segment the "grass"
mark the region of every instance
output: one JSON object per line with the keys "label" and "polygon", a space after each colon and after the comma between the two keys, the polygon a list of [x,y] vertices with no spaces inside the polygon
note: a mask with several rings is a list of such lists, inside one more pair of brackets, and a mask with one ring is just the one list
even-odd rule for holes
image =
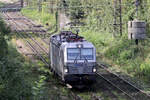
{"label": "grass", "polygon": [[21,12],[22,14],[35,21],[38,23],[43,25],[50,30],[54,30],[56,24],[55,17],[55,13],[53,14],[48,13],[48,12],[45,8],[45,6],[43,6],[43,8],[41,12],[40,13],[37,9],[33,9],[23,8]]}
{"label": "grass", "polygon": [[0,2],[0,7],[3,7],[5,4],[6,3]]}
{"label": "grass", "polygon": [[[45,68],[44,64],[40,61],[34,58],[35,59],[29,59],[29,58],[22,55],[17,51],[16,47],[17,47],[16,43],[16,39],[20,39],[20,41],[24,41],[23,40],[13,35],[12,38],[12,40],[8,42],[9,48],[8,60],[14,62],[9,65],[11,69],[12,68],[18,66],[17,69],[12,69],[14,70],[13,73],[15,73],[16,77],[18,75],[18,77],[23,75],[23,79],[21,79],[26,81],[21,81],[22,84],[16,84],[9,82],[9,84],[14,84],[10,87],[8,87],[7,84],[4,84],[8,90],[2,88],[4,87],[2,86],[0,81],[0,95],[0,99],[5,99],[5,98],[1,98],[1,93],[5,94],[7,100],[11,98],[8,98],[9,94],[13,96],[12,97],[11,100],[13,100],[20,99],[16,97],[20,95],[17,93],[20,93],[22,98],[22,96],[25,97],[21,99],[32,100],[37,100],[41,99],[52,100],[71,100],[75,99],[71,97],[67,94],[69,94],[69,90],[61,85],[59,84],[60,80],[53,78],[53,77],[48,68]],[[38,22],[43,24],[50,23],[49,25],[54,26],[55,24],[54,18],[54,14],[49,14],[43,11],[44,12],[39,13],[35,10],[23,9],[23,11],[25,15],[30,15],[27,17],[29,17],[35,20],[38,20]],[[21,93],[22,92],[26,92],[31,95],[28,96],[28,98],[26,95],[22,94]],[[9,73],[10,80],[12,80],[13,75],[11,76],[9,72],[8,75]],[[25,86],[29,85],[30,90],[28,91],[26,91],[28,87]],[[20,85],[22,90],[19,90],[18,88],[20,87]],[[16,92],[14,89],[14,88],[14,87],[17,88]],[[8,94],[6,94],[2,92],[8,92]],[[18,74],[17,74],[19,69],[20,73]],[[17,94],[17,96],[14,94],[15,93]],[[9,69],[10,71],[12,70],[10,69]],[[1,90],[5,90],[3,91],[1,91]],[[18,82],[17,80],[16,83]],[[0,64],[1,65],[1,61]],[[21,71],[20,69],[21,67]],[[1,76],[0,78],[1,80]],[[7,81],[6,79],[5,81]],[[0,67],[1,69],[1,66]],[[13,99],[14,98],[16,99]]]}
{"label": "grass", "polygon": [[[98,62],[100,62],[102,61],[112,65],[112,67],[109,67],[109,69],[114,71],[115,72],[120,72],[128,75],[132,78],[133,77],[138,79],[146,83],[148,83],[150,80],[150,58],[149,60],[150,54],[150,45],[149,40],[144,40],[139,41],[139,45],[137,46],[134,41],[130,40],[127,39],[127,33],[123,33],[126,34],[122,37],[112,38],[112,32],[103,31],[97,30],[99,31],[94,31],[94,29],[88,28],[81,28],[80,35],[84,37],[86,39],[94,44],[97,50]],[[23,9],[22,12],[24,15],[29,17],[30,18],[35,20],[44,25],[47,23],[49,23],[51,29],[56,24],[54,14],[48,13],[47,14],[47,10],[44,5],[43,7],[43,11],[39,13],[37,10],[30,10],[26,8]],[[84,97],[87,99],[90,97]]]}
{"label": "grass", "polygon": [[[23,56],[18,53],[16,49],[14,43],[13,45],[12,41],[9,41],[8,44],[8,52],[6,57],[5,55],[5,59],[0,61],[0,62],[4,62],[7,64],[4,64],[5,68],[5,71],[2,71],[3,73],[5,72],[5,79],[2,79],[0,84],[3,85],[5,83],[4,87],[3,88],[0,88],[0,92],[2,92],[0,96],[1,99],[7,99],[11,98],[13,100],[17,98],[18,98],[18,100],[20,95],[24,95],[23,99],[24,98],[26,98],[26,99],[31,97],[32,93],[31,92],[32,82],[34,81],[29,81],[34,79],[31,75],[29,79],[29,75],[31,74],[30,66],[31,68],[34,64],[29,61],[25,60]],[[1,67],[0,65],[0,68],[2,68],[3,64]],[[4,98],[3,96],[4,94]],[[3,89],[4,88],[4,91]]]}
{"label": "grass", "polygon": [[[28,71],[31,73],[27,73],[29,82],[32,86],[32,97],[30,98],[35,99],[40,99],[38,98],[49,100],[47,99],[56,100],[72,100],[74,99],[67,94],[69,94],[69,90],[65,87],[64,87],[60,84],[60,80],[57,80],[59,79],[53,77],[52,73],[50,72],[49,68],[46,68],[42,61],[41,62],[37,56],[35,56],[35,57],[31,59],[30,57],[30,59],[26,58],[26,63],[30,62],[31,64],[32,65],[28,66]],[[12,40],[13,44],[17,44],[16,43],[15,39]],[[21,40],[19,41],[24,41],[18,37],[16,38]],[[24,65],[25,67],[27,66],[25,65]],[[19,55],[21,56],[20,53]],[[62,99],[63,98],[65,99]]]}
{"label": "grass", "polygon": [[85,29],[81,29],[80,35],[84,37],[85,37],[85,39],[91,42],[96,46],[97,50],[97,52],[102,52],[100,53],[104,52],[105,48],[109,46],[109,42],[110,44],[112,40],[113,41],[112,35],[110,33],[104,32],[97,32],[90,30],[86,30],[85,32]]}
{"label": "grass", "polygon": [[112,38],[112,34],[111,33],[103,32],[100,31],[100,32],[85,28],[81,28],[81,30],[80,35],[81,35],[87,39],[87,40],[92,42],[95,46],[97,51],[97,61],[100,62],[104,62],[111,65],[113,65],[108,68],[111,70],[116,73],[120,73],[120,71],[123,75],[125,74],[129,76],[130,76],[131,79],[138,84],[139,84],[143,87],[145,87],[145,90],[149,90],[148,85],[149,85],[150,77],[150,57],[150,46],[149,39],[143,40],[139,40],[139,44],[137,45],[136,45],[134,40],[128,40],[127,38],[127,34],[120,38]]}

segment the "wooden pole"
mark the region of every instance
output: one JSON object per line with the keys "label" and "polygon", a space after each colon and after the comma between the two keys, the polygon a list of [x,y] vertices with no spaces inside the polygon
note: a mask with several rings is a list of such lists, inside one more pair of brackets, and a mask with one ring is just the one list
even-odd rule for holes
{"label": "wooden pole", "polygon": [[138,12],[139,0],[135,0],[136,12],[136,18],[138,18]]}
{"label": "wooden pole", "polygon": [[54,0],[51,0],[50,5],[51,13],[55,12],[53,10]]}
{"label": "wooden pole", "polygon": [[21,0],[21,6],[23,9],[24,4],[24,0]]}
{"label": "wooden pole", "polygon": [[113,36],[114,38],[117,34],[121,34],[119,35],[122,36],[122,8],[121,3],[122,5],[122,0],[114,0],[113,4],[114,2],[114,21],[113,25],[114,29]]}
{"label": "wooden pole", "polygon": [[41,12],[42,10],[41,0],[39,0],[38,3],[38,11]]}
{"label": "wooden pole", "polygon": [[119,7],[120,11],[119,9],[120,13],[120,34],[122,37],[122,8],[121,3],[122,5],[122,0],[119,0]]}
{"label": "wooden pole", "polygon": [[29,0],[26,0],[27,6],[29,5]]}
{"label": "wooden pole", "polygon": [[116,32],[117,28],[116,30],[117,19],[117,15],[116,17],[117,13],[116,14],[117,10],[116,12],[117,4],[117,0],[114,0],[114,21],[113,26],[114,28],[113,37],[115,37],[117,30]]}

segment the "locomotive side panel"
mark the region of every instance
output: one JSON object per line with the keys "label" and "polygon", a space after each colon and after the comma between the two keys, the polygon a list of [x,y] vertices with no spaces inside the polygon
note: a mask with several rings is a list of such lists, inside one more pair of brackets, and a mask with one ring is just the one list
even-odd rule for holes
{"label": "locomotive side panel", "polygon": [[62,63],[63,57],[63,51],[61,50],[61,46],[56,45],[55,41],[54,43],[54,38],[51,37],[50,46],[50,53],[51,67],[54,72],[55,70],[55,73],[59,75],[59,76],[63,78],[62,73],[63,75],[63,61]]}
{"label": "locomotive side panel", "polygon": [[49,55],[50,61],[51,69],[53,69],[53,58],[52,60],[53,56],[53,51],[52,47],[53,49],[52,45],[53,46],[51,41],[52,41],[50,37],[49,51]]}

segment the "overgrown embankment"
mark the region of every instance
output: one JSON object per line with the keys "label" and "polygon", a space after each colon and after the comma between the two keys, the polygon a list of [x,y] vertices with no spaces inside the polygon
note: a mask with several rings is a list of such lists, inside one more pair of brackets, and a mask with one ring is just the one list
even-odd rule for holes
{"label": "overgrown embankment", "polygon": [[[11,32],[4,22],[0,18],[0,48],[1,46],[0,53],[0,99],[3,100],[23,100],[21,99],[28,100],[44,100],[42,99],[49,100],[49,99],[56,100],[60,99],[65,100],[69,100],[74,99],[67,94],[69,94],[69,90],[65,88],[67,87],[58,88],[61,87],[59,81],[51,76],[50,74],[50,70],[44,66],[43,62],[40,61],[39,58],[34,55],[30,55],[29,57],[24,56],[18,52],[18,50],[25,49],[26,45],[22,42],[24,40],[18,36],[13,31],[10,35],[10,31]],[[19,45],[15,45],[19,42],[16,41],[20,41],[21,46]]]}
{"label": "overgrown embankment", "polygon": [[10,34],[10,29],[7,27],[6,26],[2,19],[0,19],[0,48],[1,46],[0,53],[0,99],[5,100],[3,99],[8,99],[14,100],[20,98],[27,98],[31,96],[32,95],[31,90],[32,85],[28,83],[30,82],[29,81],[27,77],[30,73],[29,66],[30,68],[30,63],[26,62],[24,58],[17,52],[15,48],[10,41],[11,39],[9,32]]}
{"label": "overgrown embankment", "polygon": [[[107,62],[109,64],[113,65],[112,69],[116,70],[116,73],[120,71],[129,75],[132,77],[135,77],[143,81],[148,82],[150,78],[150,67],[149,63],[150,59],[149,60],[150,51],[149,53],[150,48],[149,47],[150,43],[149,42],[149,37],[145,40],[140,40],[138,45],[136,45],[134,40],[128,40],[127,24],[127,22],[136,18],[146,21],[147,25],[147,36],[149,36],[149,24],[150,20],[147,13],[150,9],[148,5],[145,5],[150,3],[147,0],[143,1],[139,1],[138,17],[136,17],[135,11],[135,7],[131,0],[126,1],[122,1],[122,32],[123,36],[120,36],[119,31],[119,28],[117,28],[118,31],[114,32],[114,24],[113,26],[114,20],[114,2],[113,2],[109,0],[103,0],[96,2],[88,0],[84,2],[80,1],[76,2],[80,2],[82,6],[80,7],[79,3],[75,3],[79,6],[76,9],[72,8],[75,4],[70,3],[75,1],[71,0],[68,3],[68,8],[71,9],[70,11],[71,16],[73,16],[76,14],[80,15],[80,13],[76,13],[82,9],[84,16],[84,18],[75,18],[79,21],[81,20],[86,24],[83,26],[81,26],[81,35],[85,37],[86,39],[90,41],[96,46],[98,55],[98,60],[103,62]],[[116,20],[118,25],[119,24],[119,20]],[[75,14],[71,12],[76,12]],[[90,6],[93,5],[92,7]]]}
{"label": "overgrown embankment", "polygon": [[26,16],[31,19],[35,21],[40,24],[44,25],[48,30],[49,32],[50,30],[50,32],[55,30],[56,26],[56,22],[55,13],[51,14],[49,13],[49,9],[46,9],[47,5],[46,7],[46,4],[43,4],[42,6],[42,10],[40,12],[38,11],[37,6],[34,6],[23,8],[21,12],[24,16]]}
{"label": "overgrown embankment", "polygon": [[[149,56],[150,54],[149,39],[139,41],[139,45],[136,45],[134,40],[128,40],[127,37],[127,22],[136,18],[135,13],[135,8],[134,3],[130,0],[126,0],[122,1],[122,16],[123,26],[122,30],[123,35],[121,37],[119,33],[120,32],[114,32],[114,3],[110,0],[99,0],[101,1],[93,0],[88,0],[84,1],[76,0],[68,0],[65,2],[61,2],[58,4],[59,6],[65,8],[65,12],[69,16],[73,23],[73,25],[80,28],[80,35],[84,36],[86,39],[90,41],[96,46],[97,50],[98,57],[98,61],[101,61],[106,62],[114,66],[109,69],[112,69],[116,71],[116,72],[120,71],[129,75],[132,77],[134,77],[138,78],[143,81],[148,82],[150,78],[150,62]],[[150,4],[150,2],[147,0],[144,1],[140,0],[140,3],[138,13],[138,19],[143,20],[147,22],[147,33],[149,33],[149,28],[150,18],[148,12],[150,12],[150,7],[145,4]],[[45,11],[50,9],[51,8],[45,6],[44,10],[40,12],[33,10],[23,10],[22,13],[26,13],[27,16],[31,16],[37,20],[44,20],[44,18],[38,16],[42,13],[48,13]],[[52,23],[56,20],[54,17],[52,18],[49,17],[47,21],[53,25]],[[51,9],[53,13],[51,12],[50,11],[48,15],[52,16],[56,11],[56,8],[52,9],[52,6]],[[38,6],[34,3],[37,8]],[[29,7],[33,7],[31,6],[29,5]],[[149,34],[146,35],[149,36]]]}

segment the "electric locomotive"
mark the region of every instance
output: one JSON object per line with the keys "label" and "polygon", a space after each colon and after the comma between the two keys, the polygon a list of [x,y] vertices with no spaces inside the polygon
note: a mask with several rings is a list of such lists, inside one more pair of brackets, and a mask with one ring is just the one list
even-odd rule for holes
{"label": "electric locomotive", "polygon": [[77,34],[75,34],[70,31],[62,31],[58,34],[52,35],[50,38],[50,54],[51,66],[51,70],[59,76],[63,81],[72,85],[75,83],[75,84],[80,83],[92,83],[96,81],[96,70],[97,72],[96,65],[96,50],[93,44],[87,41],[82,37],[78,35],[78,31]]}

